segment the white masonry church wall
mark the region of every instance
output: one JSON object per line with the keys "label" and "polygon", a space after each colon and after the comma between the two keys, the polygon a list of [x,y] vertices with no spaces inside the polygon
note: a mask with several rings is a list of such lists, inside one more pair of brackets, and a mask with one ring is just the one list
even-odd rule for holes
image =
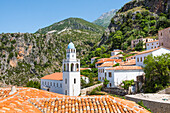
{"label": "white masonry church wall", "polygon": [[44,90],[48,90],[45,88],[49,88],[49,91],[52,92],[57,93],[64,94],[63,89],[63,81],[55,80],[41,79],[41,89]]}

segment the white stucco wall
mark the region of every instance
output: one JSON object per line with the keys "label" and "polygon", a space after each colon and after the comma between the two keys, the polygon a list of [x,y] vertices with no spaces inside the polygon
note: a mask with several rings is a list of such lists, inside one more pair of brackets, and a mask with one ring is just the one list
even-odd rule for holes
{"label": "white stucco wall", "polygon": [[159,46],[159,41],[155,41],[157,42],[146,43],[146,50],[155,49],[153,48],[158,48]]}
{"label": "white stucco wall", "polygon": [[[63,94],[64,94],[63,89],[63,81],[53,80],[41,79],[41,89],[44,90],[48,90],[43,87],[48,87],[50,92],[58,93]],[[46,81],[46,86],[45,84]],[[51,84],[52,82],[52,86]],[[58,83],[58,87],[57,85]],[[48,84],[49,84],[49,85],[48,86]]]}
{"label": "white stucco wall", "polygon": [[[110,87],[110,83],[111,83],[111,87],[117,87],[117,84],[118,86],[121,82],[122,84],[122,81],[126,80],[130,80],[134,79],[136,82],[136,78],[138,75],[142,75],[144,73],[143,70],[107,70],[107,80],[109,80],[109,85],[108,83],[107,87]],[[112,76],[113,77],[109,77],[109,72],[111,72]]]}
{"label": "white stucco wall", "polygon": [[[170,53],[170,50],[165,48],[161,48],[159,49],[148,53],[137,55],[136,56],[136,65],[139,66],[144,66],[143,61],[144,63],[144,57],[146,57],[151,54],[154,56],[159,56],[163,54]],[[137,60],[139,57],[139,63]],[[142,57],[142,62],[141,60]]]}

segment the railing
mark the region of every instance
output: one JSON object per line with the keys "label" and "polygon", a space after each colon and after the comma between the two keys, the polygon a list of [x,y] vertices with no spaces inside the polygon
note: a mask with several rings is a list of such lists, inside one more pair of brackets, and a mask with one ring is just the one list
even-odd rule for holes
{"label": "railing", "polygon": [[75,61],[76,62],[80,62],[80,59],[75,59],[77,60],[71,59],[67,60],[69,59],[64,59],[63,62],[69,62],[70,60],[74,62]]}

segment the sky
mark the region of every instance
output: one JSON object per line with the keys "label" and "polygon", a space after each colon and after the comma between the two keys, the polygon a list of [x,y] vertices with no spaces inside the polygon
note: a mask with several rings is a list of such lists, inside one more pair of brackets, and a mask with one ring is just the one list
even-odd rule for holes
{"label": "sky", "polygon": [[126,3],[130,1],[131,0],[0,0],[0,5],[1,3],[0,10],[0,33],[10,33],[19,32],[23,33],[27,32],[32,33],[36,32],[37,30],[41,28],[46,27],[56,22],[58,22],[67,18],[72,17],[76,17],[84,19],[91,22],[95,20],[104,13],[112,10],[113,9],[119,9]]}

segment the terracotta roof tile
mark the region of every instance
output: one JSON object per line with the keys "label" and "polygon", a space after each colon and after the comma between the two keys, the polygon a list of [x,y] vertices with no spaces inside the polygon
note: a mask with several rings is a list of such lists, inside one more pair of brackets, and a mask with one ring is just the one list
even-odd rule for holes
{"label": "terracotta roof tile", "polygon": [[91,68],[80,68],[80,70],[91,70]]}
{"label": "terracotta roof tile", "polygon": [[110,61],[121,62],[123,60],[119,59],[115,59],[105,58],[107,59],[103,59],[95,63],[96,64],[98,64]]}
{"label": "terracotta roof tile", "polygon": [[40,79],[43,79],[56,80],[63,80],[63,73],[59,72],[58,72],[48,75],[45,76]]}
{"label": "terracotta roof tile", "polygon": [[160,47],[156,48],[144,51],[140,52],[137,54],[136,55],[144,54],[147,53],[160,49]]}
{"label": "terracotta roof tile", "polygon": [[113,50],[115,51],[111,51],[114,52],[124,52],[121,50]]}
{"label": "terracotta roof tile", "polygon": [[[72,97],[54,93],[36,89],[34,88],[18,88],[16,93],[12,95],[8,96],[8,98],[6,98],[0,101],[0,113],[8,112],[11,113],[19,112],[26,113],[26,112],[31,113],[31,112],[38,113],[44,112],[45,113],[59,113],[57,112],[63,113],[67,112],[68,113],[75,113],[79,112],[88,113],[107,113],[115,113],[117,112],[124,113],[128,112],[129,113],[137,112],[150,113],[149,111],[145,110],[145,109],[134,102],[106,95],[104,96],[72,96]],[[8,90],[10,89],[5,89]]]}
{"label": "terracotta roof tile", "polygon": [[116,64],[113,62],[107,62],[109,63],[105,63],[97,67],[111,67]]}
{"label": "terracotta roof tile", "polygon": [[140,69],[141,71],[142,67],[140,66],[117,66],[115,67],[114,67],[106,69],[107,70],[139,70]]}
{"label": "terracotta roof tile", "polygon": [[128,66],[132,65],[136,65],[136,59],[130,59],[130,60],[123,62],[118,63],[122,66],[127,66],[130,65]]}

